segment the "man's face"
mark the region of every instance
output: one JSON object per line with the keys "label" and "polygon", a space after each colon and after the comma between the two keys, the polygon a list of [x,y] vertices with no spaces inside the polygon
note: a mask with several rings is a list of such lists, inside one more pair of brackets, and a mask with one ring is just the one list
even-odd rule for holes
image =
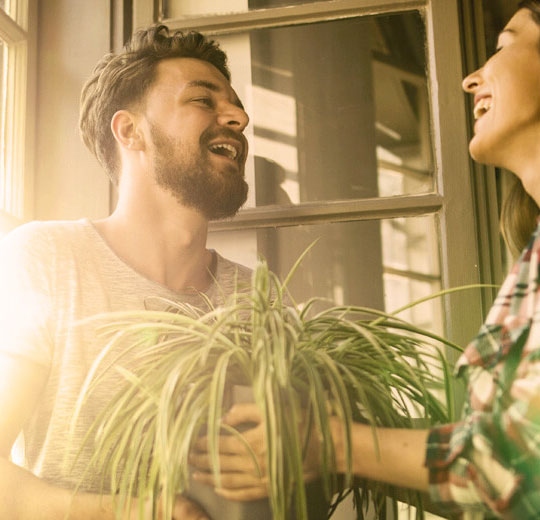
{"label": "man's face", "polygon": [[207,62],[189,58],[174,58],[160,62],[157,67],[156,78],[147,95],[144,115],[148,123],[151,142],[153,168],[157,184],[174,195],[181,205],[199,210],[207,219],[223,218],[234,215],[246,200],[248,187],[244,179],[244,167],[247,155],[247,141],[242,133],[249,120],[228,81],[217,69]]}

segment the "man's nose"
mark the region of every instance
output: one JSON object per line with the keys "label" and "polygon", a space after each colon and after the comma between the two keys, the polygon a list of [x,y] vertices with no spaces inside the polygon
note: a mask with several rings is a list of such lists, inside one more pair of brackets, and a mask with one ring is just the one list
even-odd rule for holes
{"label": "man's nose", "polygon": [[249,117],[243,108],[234,104],[230,104],[224,111],[220,113],[219,118],[219,123],[232,129],[242,132],[245,128],[249,122]]}

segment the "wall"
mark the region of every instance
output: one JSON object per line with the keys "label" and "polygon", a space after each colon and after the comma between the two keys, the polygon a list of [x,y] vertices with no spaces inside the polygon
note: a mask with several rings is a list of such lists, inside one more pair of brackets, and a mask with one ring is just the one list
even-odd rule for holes
{"label": "wall", "polygon": [[110,2],[106,0],[46,0],[39,3],[38,23],[36,140],[34,209],[33,218],[43,220],[56,219],[99,218],[107,215],[109,206],[109,185],[107,176],[81,141],[78,130],[79,97],[81,88],[99,58],[109,51],[110,29]]}

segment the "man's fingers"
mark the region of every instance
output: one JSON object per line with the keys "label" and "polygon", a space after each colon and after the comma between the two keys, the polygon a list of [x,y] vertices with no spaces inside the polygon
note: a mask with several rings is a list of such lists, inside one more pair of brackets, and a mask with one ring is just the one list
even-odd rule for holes
{"label": "man's fingers", "polygon": [[194,502],[182,496],[178,496],[175,501],[172,520],[210,520],[204,511]]}

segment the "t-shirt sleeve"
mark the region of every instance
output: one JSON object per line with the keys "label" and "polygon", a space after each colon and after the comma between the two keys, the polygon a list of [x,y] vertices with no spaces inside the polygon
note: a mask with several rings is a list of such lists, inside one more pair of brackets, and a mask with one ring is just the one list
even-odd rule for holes
{"label": "t-shirt sleeve", "polygon": [[18,356],[46,366],[50,365],[52,354],[52,346],[50,326],[51,320],[51,274],[54,268],[52,264],[52,254],[47,238],[36,224],[28,224],[15,229],[0,241],[0,331],[0,355]]}

